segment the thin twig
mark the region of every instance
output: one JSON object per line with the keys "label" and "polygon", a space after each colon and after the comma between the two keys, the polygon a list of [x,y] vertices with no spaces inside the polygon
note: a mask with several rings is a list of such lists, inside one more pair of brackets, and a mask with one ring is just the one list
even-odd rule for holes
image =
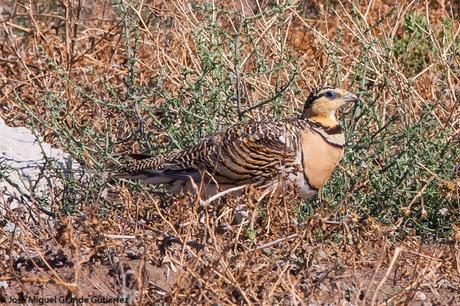
{"label": "thin twig", "polygon": [[290,240],[291,239],[300,236],[297,234],[294,234],[287,236],[261,245],[257,247],[256,246],[256,250],[259,250],[267,248],[277,244],[286,240]]}
{"label": "thin twig", "polygon": [[103,234],[104,237],[114,239],[136,239],[136,236],[132,235],[125,235],[109,234]]}
{"label": "thin twig", "polygon": [[241,79],[239,63],[240,59],[239,54],[239,49],[240,37],[241,27],[243,18],[244,17],[240,16],[240,23],[238,29],[235,46],[235,66],[236,88],[236,97],[237,107],[238,117],[239,121],[241,121],[243,117],[243,113],[241,107]]}
{"label": "thin twig", "polygon": [[226,194],[240,190],[246,187],[246,185],[242,185],[236,187],[230,188],[218,193],[204,201],[203,200],[200,204],[200,206],[205,207],[209,205],[212,202],[226,195]]}
{"label": "thin twig", "polygon": [[236,62],[235,67],[236,85],[236,98],[238,117],[239,121],[242,121],[243,117],[243,113],[241,107],[241,79],[238,65]]}
{"label": "thin twig", "polygon": [[295,77],[298,73],[293,73],[290,78],[280,89],[276,90],[274,95],[271,97],[260,102],[259,102],[252,106],[242,111],[242,114],[244,114],[259,107],[271,102],[282,96],[285,92],[291,85],[294,81]]}
{"label": "thin twig", "polygon": [[375,305],[375,304],[377,297],[378,294],[381,289],[381,288],[386,281],[389,276],[394,265],[401,251],[401,248],[399,247],[398,246],[395,250],[389,266],[384,276],[380,282],[379,283],[372,297],[371,305]]}

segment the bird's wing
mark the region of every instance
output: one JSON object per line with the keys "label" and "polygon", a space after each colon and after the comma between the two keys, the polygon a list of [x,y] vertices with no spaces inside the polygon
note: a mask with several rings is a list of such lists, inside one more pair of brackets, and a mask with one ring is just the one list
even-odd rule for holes
{"label": "bird's wing", "polygon": [[172,152],[168,154],[159,156],[134,156],[136,158],[121,168],[122,177],[143,179],[153,184],[168,183],[177,179],[186,180],[190,177],[199,182],[205,175],[218,184],[226,184],[241,185],[249,183],[260,183],[272,179],[283,166],[290,165],[294,162],[296,149],[295,132],[295,126],[288,121],[282,121],[277,123],[271,122],[260,122],[236,125],[220,133],[209,137],[198,144],[188,149]]}
{"label": "bird's wing", "polygon": [[279,122],[261,122],[237,125],[226,131],[219,146],[215,148],[214,159],[214,168],[208,170],[216,177],[221,178],[221,182],[239,185],[249,183],[262,183],[272,180],[280,171],[284,167],[292,165],[295,158],[295,146],[293,126],[289,121],[281,121]]}

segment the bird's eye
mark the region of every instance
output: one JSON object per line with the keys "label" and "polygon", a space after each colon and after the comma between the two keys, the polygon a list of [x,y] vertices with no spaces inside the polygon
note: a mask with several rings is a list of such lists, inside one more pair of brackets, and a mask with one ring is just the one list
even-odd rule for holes
{"label": "bird's eye", "polygon": [[336,93],[332,91],[327,91],[325,94],[326,97],[330,99],[332,99],[336,98]]}

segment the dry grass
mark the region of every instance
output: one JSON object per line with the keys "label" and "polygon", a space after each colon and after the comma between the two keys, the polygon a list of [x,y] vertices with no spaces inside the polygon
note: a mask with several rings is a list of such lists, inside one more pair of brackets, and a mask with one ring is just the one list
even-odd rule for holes
{"label": "dry grass", "polygon": [[[103,1],[70,1],[60,5],[51,1],[7,3],[3,5],[0,66],[0,113],[9,125],[27,125],[39,132],[43,139],[67,151],[94,175],[89,185],[69,178],[65,188],[38,200],[27,214],[9,210],[4,221],[17,225],[13,231],[2,229],[0,237],[0,281],[8,281],[9,287],[0,289],[0,297],[61,296],[87,297],[99,294],[108,297],[128,297],[135,304],[318,304],[325,301],[337,305],[366,305],[423,303],[450,305],[460,304],[459,210],[460,124],[460,43],[459,6],[453,1],[410,2],[395,6],[386,1],[341,2],[291,1],[234,1],[190,2],[176,1],[135,1],[110,4]],[[246,190],[244,198],[224,197],[204,207],[190,194],[175,199],[157,189],[126,182],[108,185],[103,175],[108,163],[116,163],[119,154],[129,151],[156,153],[193,144],[205,135],[237,122],[296,115],[311,88],[327,82],[355,90],[363,101],[355,108],[346,111],[342,120],[348,136],[348,148],[344,161],[318,199],[304,204],[291,192],[280,192],[258,201],[259,190]],[[54,213],[53,217],[32,218],[42,205]],[[239,225],[233,221],[243,218],[240,207],[245,206],[247,215]],[[110,197],[100,197],[108,189]]]}

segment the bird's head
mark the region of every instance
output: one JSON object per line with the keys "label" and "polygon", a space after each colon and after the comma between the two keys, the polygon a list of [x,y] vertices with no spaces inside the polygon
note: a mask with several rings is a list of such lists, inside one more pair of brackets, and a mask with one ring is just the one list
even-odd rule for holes
{"label": "bird's head", "polygon": [[354,94],[343,89],[331,87],[328,86],[317,89],[311,92],[306,101],[304,107],[301,117],[303,119],[308,119],[329,127],[337,126],[338,122],[336,118],[336,111],[342,106],[349,103],[353,103],[358,101],[358,97]]}

